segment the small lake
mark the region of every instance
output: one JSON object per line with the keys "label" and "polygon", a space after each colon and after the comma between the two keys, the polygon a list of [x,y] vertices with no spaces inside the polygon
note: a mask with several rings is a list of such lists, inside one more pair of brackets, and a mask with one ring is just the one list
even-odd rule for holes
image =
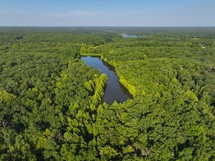
{"label": "small lake", "polygon": [[108,79],[105,86],[104,95],[102,101],[104,102],[108,102],[106,103],[111,104],[115,101],[117,101],[119,103],[124,102],[129,99],[133,97],[132,96],[128,91],[119,81],[119,79],[115,72],[115,71],[114,67],[101,60],[100,57],[82,56],[81,59],[82,60],[89,66],[91,66],[101,71],[101,73],[103,73],[107,75]]}
{"label": "small lake", "polygon": [[138,38],[140,36],[135,35],[123,34],[120,35],[124,38]]}

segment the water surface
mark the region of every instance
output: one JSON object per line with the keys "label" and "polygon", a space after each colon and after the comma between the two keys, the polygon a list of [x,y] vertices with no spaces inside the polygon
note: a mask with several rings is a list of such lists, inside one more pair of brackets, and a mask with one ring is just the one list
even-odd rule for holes
{"label": "water surface", "polygon": [[123,34],[120,35],[124,38],[138,38],[140,36],[135,35]]}
{"label": "water surface", "polygon": [[108,79],[106,83],[106,85],[103,98],[103,102],[108,102],[106,103],[111,104],[115,101],[117,101],[119,103],[123,102],[133,97],[131,95],[128,91],[119,81],[118,76],[116,75],[114,67],[111,66],[100,59],[100,57],[82,56],[81,58],[88,66],[92,66],[97,69],[101,71],[101,73],[105,73],[107,75]]}

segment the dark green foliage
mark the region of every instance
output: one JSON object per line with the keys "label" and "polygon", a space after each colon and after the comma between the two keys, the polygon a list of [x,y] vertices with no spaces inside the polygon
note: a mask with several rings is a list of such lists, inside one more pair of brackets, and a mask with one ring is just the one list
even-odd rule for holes
{"label": "dark green foliage", "polygon": [[[215,136],[215,63],[215,28],[161,28],[157,29],[151,28],[90,28],[86,29],[82,28],[0,28],[0,156],[0,160],[124,160],[214,160]],[[121,82],[130,92],[135,97],[121,104],[115,102],[111,105],[101,102],[103,91],[107,77],[94,69],[85,65],[80,59],[80,54],[99,55],[106,61],[115,67]],[[125,39],[118,35],[125,32],[141,36],[133,39]]]}

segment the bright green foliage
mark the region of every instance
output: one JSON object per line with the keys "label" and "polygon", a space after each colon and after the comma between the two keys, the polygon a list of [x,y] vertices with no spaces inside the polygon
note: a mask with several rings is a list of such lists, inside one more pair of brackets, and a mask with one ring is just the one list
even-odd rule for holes
{"label": "bright green foliage", "polygon": [[[52,28],[42,28],[38,30],[27,28],[0,28],[0,156],[0,160],[119,160],[215,160],[215,154],[215,63],[215,28],[177,29],[121,28],[96,29],[92,28],[88,29]],[[122,84],[129,90],[134,98],[120,104],[114,102],[111,106],[102,101],[107,76],[86,65],[80,59],[80,55],[100,55],[102,59],[114,66]],[[122,32],[140,35],[139,38],[126,39],[119,36]]]}

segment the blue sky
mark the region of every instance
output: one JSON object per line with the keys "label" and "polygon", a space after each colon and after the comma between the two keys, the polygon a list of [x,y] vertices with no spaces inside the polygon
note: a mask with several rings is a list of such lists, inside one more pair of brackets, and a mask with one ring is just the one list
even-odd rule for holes
{"label": "blue sky", "polygon": [[0,26],[215,26],[215,0],[0,0]]}

